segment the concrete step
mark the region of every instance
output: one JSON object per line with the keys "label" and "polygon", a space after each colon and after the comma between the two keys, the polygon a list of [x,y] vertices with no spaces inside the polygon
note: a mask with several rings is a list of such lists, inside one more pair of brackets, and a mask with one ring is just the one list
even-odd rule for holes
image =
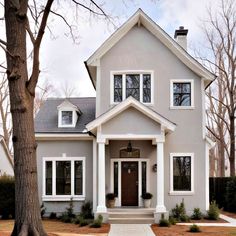
{"label": "concrete step", "polygon": [[112,224],[153,224],[154,222],[154,218],[109,218],[108,222]]}
{"label": "concrete step", "polygon": [[109,219],[109,223],[118,224],[150,224],[154,223],[154,209],[137,208],[131,209],[133,208],[111,208],[113,209],[108,209],[109,216],[108,221]]}

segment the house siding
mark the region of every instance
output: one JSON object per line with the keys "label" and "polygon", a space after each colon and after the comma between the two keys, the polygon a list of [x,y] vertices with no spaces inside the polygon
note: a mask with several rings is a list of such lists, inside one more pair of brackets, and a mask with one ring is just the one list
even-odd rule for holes
{"label": "house siding", "polygon": [[[192,211],[194,207],[200,207],[204,212],[206,209],[206,203],[205,186],[206,182],[205,173],[205,142],[202,135],[202,100],[201,79],[178,59],[170,50],[166,47],[153,35],[143,27],[135,26],[115,45],[101,58],[100,62],[101,66],[100,89],[97,93],[100,109],[100,115],[109,110],[113,105],[110,104],[110,81],[111,71],[150,70],[154,72],[154,101],[153,106],[148,106],[152,109],[156,111],[168,119],[177,124],[175,131],[166,135],[166,139],[164,144],[165,184],[165,203],[168,210],[174,207],[176,203],[180,203],[184,199],[186,206],[188,212]],[[170,153],[175,153],[177,152],[188,152],[194,153],[194,195],[190,196],[169,196],[170,186]],[[170,109],[170,80],[178,80],[189,79],[193,80],[194,86],[194,109]],[[116,122],[116,127],[123,126],[123,122]],[[142,131],[139,132],[145,132],[145,125],[142,125]],[[136,124],[132,126],[139,129]],[[104,131],[107,132],[107,127]]]}
{"label": "house siding", "polygon": [[12,166],[10,162],[2,145],[1,143],[0,146],[0,176],[4,174],[11,175],[9,176],[14,176],[14,171]]}
{"label": "house siding", "polygon": [[[93,197],[93,190],[92,185],[93,187],[92,178],[93,180],[92,171],[93,167],[92,158],[93,160],[92,153],[93,155],[92,146],[92,141],[86,141],[80,140],[78,141],[38,141],[37,156],[38,179],[39,193],[39,198],[42,203],[42,182],[43,178],[42,174],[43,172],[42,168],[43,162],[43,157],[61,157],[65,153],[67,157],[86,157],[86,170],[85,174],[86,178],[86,201],[92,201]],[[68,206],[69,202],[67,201],[45,201],[44,204],[46,208],[46,214],[50,214],[52,212],[61,213],[65,211]],[[74,201],[74,211],[79,213],[83,201]],[[66,156],[65,159],[66,161]]]}

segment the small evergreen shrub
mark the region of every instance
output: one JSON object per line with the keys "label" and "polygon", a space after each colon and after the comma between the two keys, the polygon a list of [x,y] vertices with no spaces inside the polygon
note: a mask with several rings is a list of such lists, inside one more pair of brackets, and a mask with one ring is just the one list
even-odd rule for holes
{"label": "small evergreen shrub", "polygon": [[75,224],[80,224],[80,220],[81,216],[79,215],[77,216],[76,216],[73,222]]}
{"label": "small evergreen shrub", "polygon": [[92,202],[88,201],[87,202],[83,202],[85,203],[81,206],[81,211],[80,216],[81,216],[85,219],[93,219],[94,217],[92,211]]}
{"label": "small evergreen shrub", "polygon": [[207,212],[207,218],[211,220],[218,220],[219,218],[219,209],[215,201],[214,201],[210,204],[209,209]]}
{"label": "small evergreen shrub", "polygon": [[184,202],[183,200],[180,204],[176,204],[176,207],[171,210],[171,216],[176,219],[177,222],[181,222],[179,221],[185,222],[189,221],[189,217],[186,215],[185,204],[184,206]]}
{"label": "small evergreen shrub", "polygon": [[100,214],[97,218],[97,220],[96,218],[90,226],[92,228],[100,228],[102,225],[103,220],[103,216],[101,215]]}
{"label": "small evergreen shrub", "polygon": [[160,227],[170,227],[170,222],[166,219],[160,219],[159,224]]}
{"label": "small evergreen shrub", "polygon": [[199,220],[203,218],[203,215],[200,209],[201,208],[194,208],[193,215],[192,213],[191,219],[195,220]]}
{"label": "small evergreen shrub", "polygon": [[57,214],[55,212],[51,212],[49,218],[50,219],[57,219]]}
{"label": "small evergreen shrub", "polygon": [[2,219],[5,219],[14,218],[15,214],[15,184],[14,177],[4,175],[0,177],[0,214],[2,217]]}
{"label": "small evergreen shrub", "polygon": [[63,213],[60,218],[61,221],[65,223],[72,223],[74,218],[68,217],[70,216],[66,213]]}
{"label": "small evergreen shrub", "polygon": [[80,221],[79,226],[81,227],[85,226],[89,224],[88,220],[83,218],[84,217],[80,216]]}
{"label": "small evergreen shrub", "polygon": [[226,191],[225,200],[226,198],[226,209],[231,212],[236,212],[236,177],[233,178],[229,181],[227,182]]}
{"label": "small evergreen shrub", "polygon": [[176,225],[177,221],[174,217],[170,216],[169,219],[170,224],[172,225]]}
{"label": "small evergreen shrub", "polygon": [[66,208],[66,212],[65,212],[61,215],[60,220],[65,223],[71,223],[75,221],[73,220],[77,217],[76,216],[74,213],[74,208],[73,199],[71,198],[69,205],[69,206],[70,207]]}
{"label": "small evergreen shrub", "polygon": [[144,193],[143,193],[141,197],[143,197],[141,198],[147,200],[152,199],[153,196],[154,195],[148,192]]}
{"label": "small evergreen shrub", "polygon": [[194,233],[201,232],[201,231],[198,225],[194,224],[190,226],[189,231],[190,232]]}

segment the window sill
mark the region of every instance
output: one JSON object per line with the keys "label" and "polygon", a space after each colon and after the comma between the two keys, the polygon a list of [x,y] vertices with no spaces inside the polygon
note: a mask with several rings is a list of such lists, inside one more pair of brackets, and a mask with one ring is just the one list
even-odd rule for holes
{"label": "window sill", "polygon": [[171,191],[170,190],[169,195],[176,196],[187,196],[194,195],[194,192],[192,191]]}
{"label": "window sill", "polygon": [[170,110],[193,110],[196,108],[193,106],[170,106]]}
{"label": "window sill", "polygon": [[66,196],[42,196],[42,201],[70,201],[72,199],[74,201],[83,201],[85,200],[85,196],[73,196],[70,195]]}

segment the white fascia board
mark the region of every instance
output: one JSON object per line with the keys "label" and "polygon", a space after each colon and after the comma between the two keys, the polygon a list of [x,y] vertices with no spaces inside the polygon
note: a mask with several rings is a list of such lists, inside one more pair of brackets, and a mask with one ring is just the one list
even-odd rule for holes
{"label": "white fascia board", "polygon": [[145,28],[147,29],[157,38],[168,48],[188,67],[197,74],[201,77],[205,78],[209,82],[214,80],[215,76],[206,68],[197,61],[189,54],[171,37],[159,26],[147,15],[140,9],[132,16],[116,31],[100,46],[90,58],[86,61],[88,66],[96,66],[96,62],[120,40],[130,29],[140,21]]}
{"label": "white fascia board", "polygon": [[88,134],[79,134],[71,133],[73,134],[67,133],[35,133],[35,138],[37,141],[44,140],[91,140],[94,138]]}
{"label": "white fascia board", "polygon": [[176,125],[167,120],[153,111],[149,108],[139,102],[132,97],[130,97],[125,100],[117,105],[115,107],[88,124],[86,126],[87,130],[91,130],[106,122],[114,117],[118,114],[122,112],[128,108],[132,106],[133,107],[142,113],[146,115],[150,118],[161,124],[163,127],[172,131],[174,131],[176,126]]}

